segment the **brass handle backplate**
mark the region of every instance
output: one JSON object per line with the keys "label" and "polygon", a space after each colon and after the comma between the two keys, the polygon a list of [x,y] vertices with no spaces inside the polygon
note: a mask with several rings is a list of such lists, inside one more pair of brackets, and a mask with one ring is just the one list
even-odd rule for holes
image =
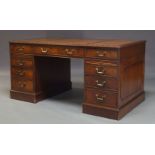
{"label": "brass handle backplate", "polygon": [[99,101],[105,101],[103,100],[107,97],[105,95],[99,96],[97,93],[96,96],[96,100]]}
{"label": "brass handle backplate", "polygon": [[106,56],[106,52],[104,51],[100,52],[102,51],[96,51],[97,56],[102,57]]}
{"label": "brass handle backplate", "polygon": [[24,66],[24,63],[22,61],[18,61],[17,64],[19,66]]}
{"label": "brass handle backplate", "polygon": [[19,47],[15,50],[17,51],[21,51],[20,52],[24,50],[24,47]]}
{"label": "brass handle backplate", "polygon": [[70,49],[65,49],[66,54],[71,55],[73,54],[74,50],[75,49],[69,50]]}
{"label": "brass handle backplate", "polygon": [[26,83],[21,82],[20,80],[18,83],[19,87],[24,88],[26,85]]}
{"label": "brass handle backplate", "polygon": [[106,81],[104,81],[100,83],[99,83],[98,79],[97,82],[96,80],[97,86],[102,87],[106,84]]}
{"label": "brass handle backplate", "polygon": [[48,49],[45,49],[41,48],[41,52],[44,54],[47,54],[48,53]]}
{"label": "brass handle backplate", "polygon": [[72,51],[68,51],[68,52],[66,53],[70,55],[74,53]]}
{"label": "brass handle backplate", "polygon": [[20,70],[15,71],[17,72],[17,75],[22,76],[24,76],[25,72]]}
{"label": "brass handle backplate", "polygon": [[18,63],[18,66],[24,66],[24,64],[22,63]]}
{"label": "brass handle backplate", "polygon": [[96,70],[97,74],[104,74],[105,72],[105,70],[103,68],[101,72],[100,70],[97,66]]}

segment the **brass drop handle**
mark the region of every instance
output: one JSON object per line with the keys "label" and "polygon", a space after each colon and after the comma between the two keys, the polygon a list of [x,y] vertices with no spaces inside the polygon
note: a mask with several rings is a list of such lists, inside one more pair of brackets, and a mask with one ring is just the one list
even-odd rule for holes
{"label": "brass drop handle", "polygon": [[99,101],[105,101],[103,100],[107,97],[104,95],[100,97],[97,93],[96,95],[96,100]]}
{"label": "brass drop handle", "polygon": [[15,50],[18,51],[23,51],[24,49],[24,47],[19,47]]}
{"label": "brass drop handle", "polygon": [[96,51],[97,55],[97,56],[102,57],[106,55],[106,54],[105,50],[104,52]]}
{"label": "brass drop handle", "polygon": [[68,51],[67,54],[72,55],[73,54],[72,51]]}
{"label": "brass drop handle", "polygon": [[24,72],[19,70],[17,70],[17,75],[23,76],[24,74]]}
{"label": "brass drop handle", "polygon": [[17,64],[20,66],[24,66],[24,64],[22,63]]}
{"label": "brass drop handle", "polygon": [[96,68],[97,74],[104,74],[105,70],[103,68],[102,71],[98,71],[100,70],[98,67]]}
{"label": "brass drop handle", "polygon": [[73,53],[73,49],[71,52],[69,49],[65,49],[65,50],[67,54],[72,55]]}
{"label": "brass drop handle", "polygon": [[23,83],[21,81],[17,83],[19,84],[18,85],[22,88],[23,88],[27,85],[24,83]]}
{"label": "brass drop handle", "polygon": [[18,64],[18,66],[24,66],[24,63],[19,61]]}
{"label": "brass drop handle", "polygon": [[24,83],[19,86],[22,88],[23,88],[27,85]]}
{"label": "brass drop handle", "polygon": [[42,47],[41,50],[41,51],[43,54],[47,54],[48,53],[48,49],[45,49],[45,51]]}
{"label": "brass drop handle", "polygon": [[106,84],[106,81],[104,81],[101,83],[100,84],[98,80],[96,81],[97,85],[97,86],[102,87]]}
{"label": "brass drop handle", "polygon": [[20,72],[19,74],[20,76],[24,76],[25,73],[24,72]]}

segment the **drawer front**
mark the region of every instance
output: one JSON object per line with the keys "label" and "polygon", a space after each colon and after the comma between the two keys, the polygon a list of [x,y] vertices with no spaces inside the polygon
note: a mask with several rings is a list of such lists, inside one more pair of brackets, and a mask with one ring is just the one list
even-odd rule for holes
{"label": "drawer front", "polygon": [[108,59],[118,59],[119,58],[118,53],[118,51],[116,50],[102,49],[87,49],[86,52],[85,56],[88,57],[93,58]]}
{"label": "drawer front", "polygon": [[11,60],[11,65],[17,67],[26,67],[31,68],[33,65],[33,60],[31,59],[26,59],[19,57],[12,57]]}
{"label": "drawer front", "polygon": [[99,75],[113,77],[117,77],[118,75],[118,66],[114,66],[102,65],[85,64],[85,75]]}
{"label": "drawer front", "polygon": [[57,47],[43,46],[34,46],[33,49],[33,53],[37,55],[41,55],[45,56],[50,55],[64,55],[63,51],[59,50],[59,48]]}
{"label": "drawer front", "polygon": [[33,92],[33,84],[31,80],[27,80],[13,79],[12,82],[12,90],[20,91],[27,92]]}
{"label": "drawer front", "polygon": [[118,97],[117,93],[112,93],[107,91],[103,91],[92,89],[86,89],[85,96],[86,94],[85,100],[86,98],[86,104],[90,104],[99,106],[112,107],[117,107],[117,97]]}
{"label": "drawer front", "polygon": [[10,46],[10,50],[12,54],[30,54],[32,51],[32,47],[29,45],[15,44],[11,44]]}
{"label": "drawer front", "polygon": [[70,57],[82,57],[83,59],[84,55],[84,50],[81,48],[75,48],[67,47],[63,49],[65,54],[65,56]]}
{"label": "drawer front", "polygon": [[47,55],[52,56],[56,56],[71,57],[84,57],[84,52],[82,48],[78,48],[64,47],[58,47],[42,46],[36,46],[34,47],[33,48],[33,52],[38,55],[42,55],[47,56]]}
{"label": "drawer front", "polygon": [[28,79],[32,80],[33,78],[33,71],[31,70],[20,68],[16,68],[18,67],[14,68],[16,67],[12,68],[12,75],[13,77],[17,77],[21,78]]}
{"label": "drawer front", "polygon": [[117,79],[104,77],[100,76],[87,76],[85,77],[85,81],[86,87],[88,87],[97,88],[103,90],[116,90],[114,91],[118,90],[118,83]]}

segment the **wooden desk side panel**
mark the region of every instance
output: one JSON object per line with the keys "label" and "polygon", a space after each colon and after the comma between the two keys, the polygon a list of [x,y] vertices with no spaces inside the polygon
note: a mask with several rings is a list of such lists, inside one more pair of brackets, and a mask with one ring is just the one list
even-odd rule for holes
{"label": "wooden desk side panel", "polygon": [[128,47],[125,47],[120,50],[120,102],[119,107],[120,107],[126,104],[134,98],[144,92],[144,75],[145,57],[145,43],[141,43],[136,45]]}

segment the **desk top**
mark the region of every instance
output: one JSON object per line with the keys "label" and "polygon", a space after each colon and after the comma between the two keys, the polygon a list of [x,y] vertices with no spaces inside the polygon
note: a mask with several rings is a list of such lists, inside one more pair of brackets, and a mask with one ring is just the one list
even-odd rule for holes
{"label": "desk top", "polygon": [[137,40],[139,41],[133,40],[109,40],[111,39],[107,40],[99,39],[94,40],[92,39],[93,40],[87,39],[57,39],[43,38],[41,38],[39,39],[22,40],[12,41],[9,43],[29,44],[50,45],[55,45],[68,46],[72,46],[89,47],[99,47],[120,48],[133,45],[134,44],[145,42],[144,40]]}

